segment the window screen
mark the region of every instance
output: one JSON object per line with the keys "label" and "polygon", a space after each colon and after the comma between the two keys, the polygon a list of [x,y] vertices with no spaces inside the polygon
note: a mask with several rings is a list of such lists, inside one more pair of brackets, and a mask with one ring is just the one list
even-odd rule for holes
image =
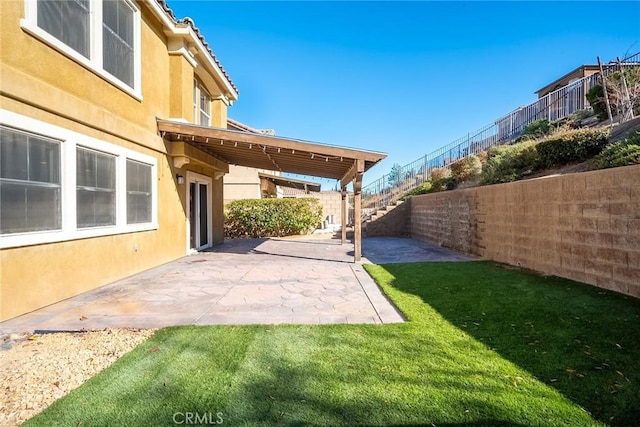
{"label": "window screen", "polygon": [[0,126],[0,234],[61,229],[60,142],[29,133]]}
{"label": "window screen", "polygon": [[38,0],[37,5],[37,25],[45,31],[85,57],[90,58],[90,43],[89,22],[90,18],[89,7],[89,0]]}
{"label": "window screen", "polygon": [[144,223],[152,222],[152,166],[147,164],[127,159],[127,180],[126,184],[127,192],[127,224]]}
{"label": "window screen", "polygon": [[104,0],[103,5],[103,68],[110,73],[130,86],[134,87],[134,39],[133,28],[134,12],[127,2],[120,0]]}
{"label": "window screen", "polygon": [[81,147],[77,147],[76,176],[76,194],[77,228],[116,225],[116,156],[107,154]]}

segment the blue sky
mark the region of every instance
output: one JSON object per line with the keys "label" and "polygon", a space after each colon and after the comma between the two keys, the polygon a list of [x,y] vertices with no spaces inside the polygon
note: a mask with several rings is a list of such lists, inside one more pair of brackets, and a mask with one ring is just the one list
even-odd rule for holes
{"label": "blue sky", "polygon": [[[178,18],[189,16],[193,19],[240,91],[240,98],[229,110],[230,117],[257,128],[275,129],[277,135],[331,144],[385,152],[389,157],[365,174],[365,185],[386,173],[394,163],[406,164],[486,124],[516,108],[535,100],[534,91],[581,65],[595,63],[598,54],[604,62],[640,51],[640,2],[259,2],[228,2],[167,0]],[[333,189],[335,181],[321,180],[324,189]]]}

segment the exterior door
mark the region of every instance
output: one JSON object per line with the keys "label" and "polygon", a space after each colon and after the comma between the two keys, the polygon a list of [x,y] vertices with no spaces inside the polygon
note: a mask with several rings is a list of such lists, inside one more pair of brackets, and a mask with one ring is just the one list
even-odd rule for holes
{"label": "exterior door", "polygon": [[189,212],[189,225],[188,227],[189,251],[201,250],[212,246],[212,238],[211,227],[212,217],[211,194],[211,178],[193,173],[188,173],[188,192],[187,196]]}

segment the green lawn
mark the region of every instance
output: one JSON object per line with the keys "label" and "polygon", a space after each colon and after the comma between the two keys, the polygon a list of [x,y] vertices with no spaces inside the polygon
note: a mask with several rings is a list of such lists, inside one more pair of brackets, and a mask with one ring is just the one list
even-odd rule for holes
{"label": "green lawn", "polygon": [[202,425],[222,421],[227,425],[386,425],[489,426],[511,425],[637,425],[640,413],[640,301],[563,279],[546,278],[482,262],[463,263],[425,263],[367,266],[368,270],[411,321],[394,325],[178,327],[164,329],[82,386],[25,424],[29,426],[144,426],[187,425],[187,413],[198,414]]}

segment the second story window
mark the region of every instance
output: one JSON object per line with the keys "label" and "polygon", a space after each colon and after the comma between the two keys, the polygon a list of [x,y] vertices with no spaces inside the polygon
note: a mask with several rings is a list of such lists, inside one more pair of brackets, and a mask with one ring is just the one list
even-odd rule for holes
{"label": "second story window", "polygon": [[26,14],[21,26],[30,33],[72,59],[90,69],[107,80],[135,96],[140,98],[140,13],[133,0],[24,0],[26,4]]}
{"label": "second story window", "polygon": [[134,44],[133,29],[134,11],[128,3],[122,0],[118,1],[109,0],[103,2],[103,65],[104,69],[132,87],[134,83]]}
{"label": "second story window", "polygon": [[201,84],[194,80],[194,123],[201,125],[210,126],[211,110],[211,97]]}
{"label": "second story window", "polygon": [[37,19],[37,25],[44,30],[71,48],[85,57],[89,59],[90,51],[90,40],[89,25],[90,19],[89,0],[38,0]]}

